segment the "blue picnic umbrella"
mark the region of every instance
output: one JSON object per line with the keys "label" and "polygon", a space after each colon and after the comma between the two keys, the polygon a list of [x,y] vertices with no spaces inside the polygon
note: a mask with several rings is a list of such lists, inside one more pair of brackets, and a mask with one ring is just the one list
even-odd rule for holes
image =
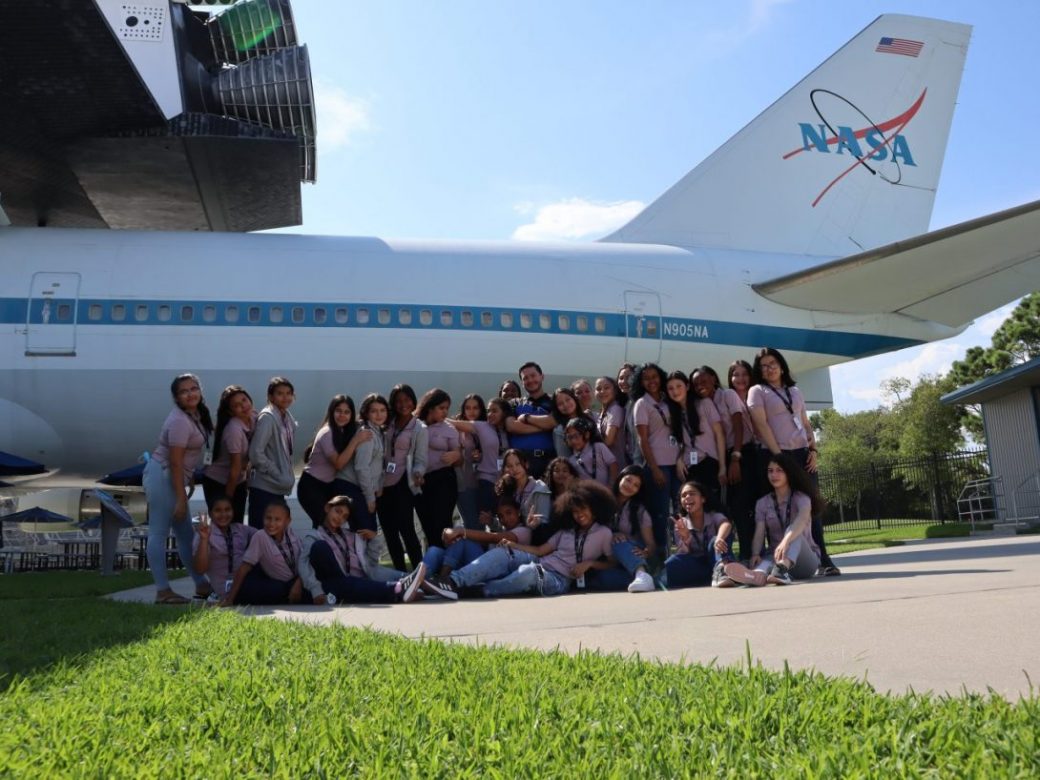
{"label": "blue picnic umbrella", "polygon": [[36,474],[46,473],[47,469],[43,464],[5,452],[0,451],[0,476],[22,476]]}
{"label": "blue picnic umbrella", "polygon": [[139,463],[127,468],[112,472],[100,478],[97,482],[101,484],[113,486],[142,486],[145,463]]}
{"label": "blue picnic umbrella", "polygon": [[109,493],[99,488],[84,492],[84,497],[95,496],[99,501],[101,510],[98,516],[90,520],[80,522],[79,525],[83,530],[101,527],[101,575],[107,575],[116,574],[114,566],[118,539],[121,528],[133,527],[136,523],[126,509]]}
{"label": "blue picnic umbrella", "polygon": [[34,525],[41,523],[71,523],[75,521],[70,517],[50,511],[38,506],[0,517],[0,547],[3,547],[3,541],[2,528],[4,523],[34,523]]}

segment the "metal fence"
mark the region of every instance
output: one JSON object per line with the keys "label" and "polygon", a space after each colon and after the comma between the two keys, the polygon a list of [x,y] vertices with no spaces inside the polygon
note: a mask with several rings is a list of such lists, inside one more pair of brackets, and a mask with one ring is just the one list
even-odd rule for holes
{"label": "metal fence", "polygon": [[962,488],[968,481],[989,476],[987,450],[979,449],[909,459],[879,460],[864,469],[841,471],[821,471],[819,479],[820,492],[828,504],[823,516],[824,524],[851,523],[878,528],[949,522],[958,520],[957,498]]}

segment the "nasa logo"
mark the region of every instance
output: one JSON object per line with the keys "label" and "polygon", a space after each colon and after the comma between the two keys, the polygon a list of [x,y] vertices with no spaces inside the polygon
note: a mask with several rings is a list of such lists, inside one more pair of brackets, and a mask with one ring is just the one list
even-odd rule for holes
{"label": "nasa logo", "polygon": [[[839,126],[835,137],[828,139],[826,125],[820,124],[799,123],[804,151],[816,151],[824,153],[831,153],[830,145],[835,144],[834,153],[840,155],[847,152],[856,158],[883,161],[889,157],[889,146],[891,150],[891,160],[900,161],[910,166],[916,166],[908,143],[904,135],[898,134],[891,138],[885,138],[884,134],[874,126],[864,131],[854,131],[851,127]],[[871,150],[865,154],[859,142],[860,136]]]}

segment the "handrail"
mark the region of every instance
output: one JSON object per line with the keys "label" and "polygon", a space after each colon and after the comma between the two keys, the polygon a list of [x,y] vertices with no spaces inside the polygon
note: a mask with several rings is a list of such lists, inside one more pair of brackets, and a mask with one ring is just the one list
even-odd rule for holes
{"label": "handrail", "polygon": [[[957,500],[958,516],[963,522],[966,518],[970,524],[973,532],[975,529],[976,519],[986,519],[986,515],[998,516],[999,500],[1002,496],[998,488],[1002,486],[1003,478],[998,476],[982,478],[968,481],[962,489]],[[989,506],[985,506],[984,502],[989,502]]]}
{"label": "handrail", "polygon": [[[1021,491],[1024,486],[1031,481],[1035,481],[1037,486],[1037,490],[1029,492],[1040,494],[1040,469],[1038,471],[1024,478],[1014,489],[1011,496],[1012,508],[1013,515],[1011,519],[1016,520],[1020,519],[1019,505],[1018,498]],[[1034,506],[1040,507],[1040,502]]]}

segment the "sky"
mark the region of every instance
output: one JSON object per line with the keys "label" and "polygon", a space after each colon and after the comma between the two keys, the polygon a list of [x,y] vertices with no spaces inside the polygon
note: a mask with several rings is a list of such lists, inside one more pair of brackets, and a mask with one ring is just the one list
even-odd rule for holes
{"label": "sky", "polygon": [[[807,0],[661,0],[645,3],[617,0],[527,0],[523,2],[387,0],[294,0],[298,35],[310,51],[318,111],[318,184],[304,186],[304,224],[291,232],[407,238],[594,240],[627,221],[881,13],[901,13],[949,19],[974,26],[931,226],[932,230],[1040,198],[1040,161],[1034,137],[1040,127],[1040,62],[1035,53],[1040,4],[1031,0],[895,0],[849,4]],[[943,372],[971,346],[985,345],[1013,305],[983,317],[956,338],[833,367],[834,406],[845,413],[882,404],[881,384],[887,378]]]}

